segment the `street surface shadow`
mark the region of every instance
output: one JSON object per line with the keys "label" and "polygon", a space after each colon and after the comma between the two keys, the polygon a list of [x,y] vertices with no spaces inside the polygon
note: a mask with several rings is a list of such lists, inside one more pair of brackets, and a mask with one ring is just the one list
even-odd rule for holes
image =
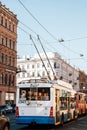
{"label": "street surface shadow", "polygon": [[47,125],[28,125],[30,126],[26,126],[19,129],[20,130],[55,130],[52,128],[55,128],[55,126],[49,125],[51,126]]}

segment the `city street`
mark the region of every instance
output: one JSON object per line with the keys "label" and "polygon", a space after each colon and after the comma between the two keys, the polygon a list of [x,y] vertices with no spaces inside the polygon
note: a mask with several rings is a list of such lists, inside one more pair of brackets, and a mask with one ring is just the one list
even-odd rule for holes
{"label": "city street", "polygon": [[[87,130],[87,32],[86,28],[87,24],[86,12],[87,8],[87,0],[80,1],[72,0],[73,1],[67,0],[45,0],[12,0],[0,0],[0,130]],[[38,125],[40,124],[52,124],[50,125]],[[82,116],[78,118],[78,116]]]}
{"label": "city street", "polygon": [[6,115],[7,116],[10,118],[10,130],[37,130],[35,129],[44,130],[66,130],[64,129],[71,130],[87,130],[87,115],[77,119],[68,123],[65,123],[62,127],[61,125],[57,126],[38,126],[40,125],[35,126],[31,126],[19,125],[15,123],[15,114],[14,113]]}

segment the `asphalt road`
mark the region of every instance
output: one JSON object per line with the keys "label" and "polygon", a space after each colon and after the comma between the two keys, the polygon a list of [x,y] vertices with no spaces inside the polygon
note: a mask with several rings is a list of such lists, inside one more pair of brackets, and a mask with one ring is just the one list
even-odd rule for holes
{"label": "asphalt road", "polygon": [[39,130],[87,130],[87,115],[79,118],[77,119],[64,124],[63,126],[59,125],[60,126],[42,126],[36,125],[38,126],[33,126],[19,125],[15,123],[15,114],[13,113],[6,115],[7,116],[10,118],[10,130],[34,130],[38,129]]}

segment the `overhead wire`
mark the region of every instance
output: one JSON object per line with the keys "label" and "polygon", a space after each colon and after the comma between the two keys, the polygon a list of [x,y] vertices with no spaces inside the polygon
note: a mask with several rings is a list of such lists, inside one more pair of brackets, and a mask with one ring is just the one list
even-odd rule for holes
{"label": "overhead wire", "polygon": [[55,36],[54,38],[53,34],[50,33],[39,21],[34,15],[30,12],[20,0],[18,0],[19,2],[24,8],[33,18],[45,31],[52,37],[55,39]]}
{"label": "overhead wire", "polygon": [[[24,24],[24,23],[19,21],[20,23],[29,29],[30,31],[32,31],[34,34],[38,35],[36,32],[34,31],[30,27]],[[84,55],[74,51],[72,49],[67,47],[68,49],[71,50],[73,53],[80,55],[82,57],[81,55]],[[29,35],[29,32],[25,31],[23,28],[20,27],[20,26],[17,27],[22,30],[23,32],[25,32],[26,34]],[[48,46],[48,42],[46,40],[44,40],[44,38],[42,38],[42,36],[39,35],[44,42],[47,43]],[[52,46],[52,49],[56,50],[57,51],[57,49],[54,46]],[[84,58],[80,58],[83,59],[84,61],[87,61]],[[62,56],[65,57],[66,60],[66,57],[65,56]],[[35,38],[35,37],[34,37]],[[46,45],[45,45],[46,46]],[[51,45],[50,46],[51,46]],[[47,48],[47,47],[46,47]]]}
{"label": "overhead wire", "polygon": [[87,39],[87,36],[83,37],[80,37],[71,39],[65,40],[64,39],[65,43],[67,41],[72,41],[76,40]]}
{"label": "overhead wire", "polygon": [[[29,36],[29,32],[26,31],[19,26],[18,25],[19,29],[20,29]],[[87,61],[83,58],[81,56],[82,61],[83,59],[87,64]],[[65,60],[72,60],[72,58],[70,59],[66,59],[65,57]],[[36,40],[36,38],[34,36],[33,38]],[[43,40],[46,42],[44,39]],[[79,59],[78,57],[77,59]],[[38,35],[38,34],[37,33],[37,35]],[[48,44],[47,43],[47,45],[48,45]],[[73,59],[74,59],[74,58],[73,57]]]}
{"label": "overhead wire", "polygon": [[[85,59],[81,57],[82,58],[69,58],[67,59],[64,55],[66,61],[67,60],[76,60],[77,59],[87,61]],[[24,29],[19,26],[17,27],[20,29],[29,36],[30,35],[29,32],[25,31]],[[54,47],[51,48],[57,51],[58,50]],[[45,43],[45,47],[49,50],[50,50],[46,45]],[[33,36],[31,36],[35,39],[33,40],[38,40]],[[42,39],[43,40],[45,41],[43,42],[48,42],[46,40]],[[37,32],[36,34],[38,35]],[[33,32],[34,32],[34,31],[33,30]],[[39,36],[40,38],[40,35]],[[42,38],[42,37],[41,36],[41,38]],[[25,43],[25,45],[26,45],[26,44]],[[48,45],[48,44],[47,43],[47,45]]]}
{"label": "overhead wire", "polygon": [[[72,51],[72,52],[77,54],[80,55],[80,53],[76,52],[65,45],[63,44],[60,43],[62,42],[59,42],[57,38],[44,27],[40,22],[29,10],[30,9],[26,9],[28,8],[20,1],[22,0],[18,0],[18,1],[29,14],[29,15],[33,16],[32,17],[43,29],[55,40],[62,46],[66,48],[68,51]],[[32,29],[29,30],[34,31]],[[35,31],[34,33],[36,34]],[[72,40],[74,40],[73,38]],[[69,41],[69,40],[68,39],[68,41]]]}
{"label": "overhead wire", "polygon": [[27,28],[32,32],[37,35],[37,33],[28,26],[19,20],[20,23]]}
{"label": "overhead wire", "polygon": [[[28,26],[19,20],[20,25],[21,24],[28,29],[33,33],[36,35],[39,35],[42,40],[47,44],[44,45],[47,46],[46,45],[49,46],[49,41],[48,43],[41,35],[37,33],[32,29]],[[60,49],[57,50],[57,49],[59,46],[56,48],[55,48],[53,44],[53,47],[50,43],[50,46],[52,46],[52,50],[53,49],[57,51],[59,51]],[[27,32],[19,26],[18,26],[21,30],[28,34],[28,32]],[[62,56],[66,58],[65,56],[60,53]],[[50,49],[47,48],[49,47],[46,47],[49,51]]]}
{"label": "overhead wire", "polygon": [[[60,43],[60,45],[66,48],[67,50],[79,55],[79,56],[83,55],[75,51],[67,46],[66,46],[62,43],[61,45],[61,42],[59,42],[57,38],[44,27],[39,21],[29,10],[30,9],[27,9],[25,5],[20,1],[22,0],[18,0],[19,2],[24,8],[33,18],[47,33],[54,39],[59,43]],[[31,31],[36,34],[38,34],[30,28],[22,22],[20,22],[21,24],[25,26]],[[71,41],[81,39],[87,38],[87,37],[82,37],[84,38],[79,38],[67,40],[65,41]],[[83,57],[82,59],[85,61],[85,59]],[[66,40],[62,41],[62,42],[66,42],[64,41]],[[22,30],[26,33],[23,29]]]}
{"label": "overhead wire", "polygon": [[[51,49],[48,48],[49,46],[48,42],[41,36],[39,35],[41,39],[45,42],[44,46],[50,51],[54,51],[52,50],[56,51],[54,50],[58,51],[60,50],[57,50],[58,46],[57,49],[54,45],[50,45],[51,47]],[[29,32],[25,31],[24,29],[19,26],[18,27],[18,28],[28,35],[29,35]],[[36,41],[38,39],[35,39],[34,35],[33,37]],[[66,58],[65,56],[61,54],[62,56]],[[38,35],[36,32],[34,33]],[[33,31],[32,31],[33,33],[35,32]],[[20,21],[19,20],[19,22],[20,22]],[[24,23],[24,25],[25,25],[25,24]],[[29,29],[29,28],[28,27],[28,29]],[[25,45],[26,45],[26,44],[25,43]],[[47,46],[48,46],[48,47],[47,48]]]}
{"label": "overhead wire", "polygon": [[[20,23],[32,32],[37,35],[38,35],[35,31],[25,24],[19,20]],[[79,55],[83,55],[79,53],[72,50],[71,48],[67,47],[67,49],[72,51],[74,53]],[[19,28],[24,32],[27,34],[29,34],[29,33],[19,26],[17,27]],[[48,42],[40,35],[39,35],[44,42],[48,44],[47,45],[50,43]],[[54,45],[52,46],[51,44],[49,45],[53,47],[52,48],[53,49],[57,51],[60,51],[56,49],[59,47],[55,48]],[[63,54],[62,56],[66,58]],[[47,47],[46,48],[49,50]],[[46,47],[46,44],[45,45]]]}

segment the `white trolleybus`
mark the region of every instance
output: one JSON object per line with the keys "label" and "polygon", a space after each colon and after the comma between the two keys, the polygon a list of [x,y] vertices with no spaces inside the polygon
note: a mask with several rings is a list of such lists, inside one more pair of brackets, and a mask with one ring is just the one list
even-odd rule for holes
{"label": "white trolleybus", "polygon": [[23,81],[18,84],[17,89],[16,106],[16,123],[21,124],[49,124],[47,125],[51,124],[54,125],[63,124],[63,123],[73,119],[77,117],[76,107],[76,103],[75,96],[76,93],[73,89],[71,85],[65,82],[60,80],[54,81],[49,81],[46,79],[35,79],[24,81]]}

